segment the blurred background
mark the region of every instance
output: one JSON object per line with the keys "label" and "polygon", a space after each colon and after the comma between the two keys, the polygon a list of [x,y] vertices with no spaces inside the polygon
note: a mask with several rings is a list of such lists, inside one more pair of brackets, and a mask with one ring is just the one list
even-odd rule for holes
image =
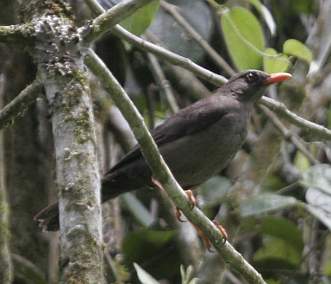
{"label": "blurred background", "polygon": [[[250,122],[247,142],[226,169],[195,190],[198,205],[210,219],[215,219],[226,228],[231,243],[263,276],[269,283],[331,283],[331,158],[330,143],[315,136],[308,130],[298,128],[265,107],[258,105]],[[331,37],[331,1],[325,0],[230,0],[226,1],[184,0],[152,1],[120,24],[131,32],[185,57],[202,66],[227,78],[240,70],[259,69],[268,72],[291,72],[294,78],[281,86],[271,88],[266,95],[285,104],[293,112],[307,119],[331,128],[331,63],[330,59]],[[232,283],[246,283],[216,252],[208,251],[189,222],[179,223],[175,217],[175,208],[162,191],[147,190],[125,194],[103,205],[105,256],[107,283]],[[15,279],[14,283],[58,283],[59,262],[58,233],[41,232],[32,220],[33,216],[48,203],[56,200],[55,161],[49,112],[44,98],[40,97],[17,122],[0,132],[0,185],[2,194],[7,193],[10,225],[8,230],[0,225],[0,234],[10,234]],[[102,58],[132,99],[151,130],[175,112],[201,98],[211,95],[216,88],[213,84],[198,78],[191,72],[161,59],[109,33],[95,44],[96,53]],[[91,75],[90,80],[97,123],[100,167],[103,174],[135,145],[136,141],[125,120],[95,77]],[[24,48],[0,44],[0,106],[7,104],[35,78],[36,68]],[[0,25],[8,25],[20,22],[15,1],[3,0],[0,4]],[[94,16],[82,0],[70,1],[77,25],[82,25]],[[106,10],[121,0],[98,0]],[[3,199],[0,212],[7,212]]]}

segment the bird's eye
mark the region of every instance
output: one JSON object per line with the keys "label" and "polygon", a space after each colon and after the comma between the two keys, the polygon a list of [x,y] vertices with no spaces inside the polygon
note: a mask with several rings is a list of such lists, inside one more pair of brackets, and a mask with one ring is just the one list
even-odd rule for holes
{"label": "bird's eye", "polygon": [[257,81],[258,77],[258,76],[257,74],[253,72],[250,72],[246,74],[245,78],[248,83],[251,83]]}

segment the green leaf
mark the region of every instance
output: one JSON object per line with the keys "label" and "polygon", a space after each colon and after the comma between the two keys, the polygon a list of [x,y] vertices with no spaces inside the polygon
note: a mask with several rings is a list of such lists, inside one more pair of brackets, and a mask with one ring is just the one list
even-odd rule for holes
{"label": "green leaf", "polygon": [[260,194],[249,199],[244,200],[240,205],[240,212],[241,216],[246,217],[248,216],[257,215],[271,211],[278,210],[296,205],[298,203],[297,199],[293,197],[283,196],[275,194]]}
{"label": "green leaf", "polygon": [[142,284],[159,284],[159,282],[143,269],[136,263],[133,263],[134,267],[137,273],[138,278]]}
{"label": "green leaf", "polygon": [[227,178],[220,176],[216,176],[211,178],[207,181],[201,185],[201,188],[200,193],[203,198],[204,202],[204,206],[210,206],[208,207],[214,206],[218,204],[223,200],[225,196],[229,191],[231,187],[231,182]]}
{"label": "green leaf", "polygon": [[331,166],[327,164],[319,164],[311,167],[306,171],[302,174],[301,184],[308,187],[305,197],[308,204],[306,208],[313,215],[321,221],[326,226],[331,230]]}
{"label": "green leaf", "polygon": [[261,231],[263,235],[267,235],[275,237],[281,239],[289,244],[296,249],[298,253],[301,253],[304,245],[302,238],[302,232],[298,228],[296,224],[287,219],[280,217],[268,216],[263,219],[261,225],[260,231]]}
{"label": "green leaf", "polygon": [[325,192],[327,194],[331,195],[331,166],[327,164],[319,164],[311,167],[306,171],[303,173],[301,181],[300,181],[304,186],[309,187],[316,188],[320,190]]}
{"label": "green leaf", "polygon": [[310,204],[306,206],[309,212],[322,222],[331,232],[331,195],[324,192],[316,188],[309,188],[306,192],[306,201]]}
{"label": "green leaf", "polygon": [[262,65],[262,50],[264,50],[265,45],[265,41],[261,25],[253,14],[247,9],[240,7],[236,7],[234,8],[225,10],[221,17],[221,26],[226,45],[229,53],[236,67],[241,70],[250,69],[260,69]]}
{"label": "green leaf", "polygon": [[265,71],[269,73],[282,72],[286,71],[288,68],[290,64],[290,62],[287,56],[283,54],[278,54],[275,49],[269,48],[265,50],[263,58],[264,70]]}
{"label": "green leaf", "polygon": [[294,159],[294,165],[302,172],[308,169],[310,166],[311,165],[307,157],[300,152],[297,152]]}
{"label": "green leaf", "polygon": [[254,256],[254,261],[260,261],[273,259],[277,259],[286,262],[291,266],[296,266],[300,263],[301,257],[301,253],[292,247],[292,245],[280,239],[267,236],[269,237],[264,237],[263,242],[263,247],[258,250]]}
{"label": "green leaf", "polygon": [[283,53],[294,56],[308,62],[309,63],[313,60],[313,56],[311,51],[309,48],[299,41],[294,39],[290,39],[286,41],[283,46]]}
{"label": "green leaf", "polygon": [[153,20],[159,8],[160,3],[159,0],[156,0],[152,2],[139,9],[129,17],[122,21],[120,24],[129,31],[134,34],[139,35],[143,33],[149,26]]}

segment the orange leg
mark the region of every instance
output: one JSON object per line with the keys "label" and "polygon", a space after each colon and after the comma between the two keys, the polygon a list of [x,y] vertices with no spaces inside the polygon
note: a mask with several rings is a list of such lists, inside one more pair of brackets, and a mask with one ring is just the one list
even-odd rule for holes
{"label": "orange leg", "polygon": [[[185,192],[187,196],[188,200],[190,204],[190,209],[192,210],[197,204],[196,198],[195,197],[192,191],[192,190],[188,189],[190,190],[185,190]],[[176,217],[179,222],[183,222],[185,221],[181,219],[181,216],[182,214],[179,208],[176,208]]]}
{"label": "orange leg", "polygon": [[[206,235],[200,228],[193,224],[193,225],[196,230],[198,235],[201,239],[202,240],[204,245],[209,252],[212,252],[211,247],[211,243],[207,236]],[[214,220],[213,222],[216,226],[220,232],[220,234],[222,235],[223,241],[223,245],[228,239],[228,235],[224,227],[218,223],[218,222]]]}
{"label": "orange leg", "polygon": [[[190,204],[190,208],[193,209],[196,205],[196,199],[192,191],[192,190],[188,189],[190,190],[185,190],[185,192],[188,198],[188,200]],[[162,185],[161,185],[159,181],[152,177],[151,181],[153,186],[158,189],[160,190],[164,190]],[[181,216],[182,214],[179,208],[176,208],[176,217],[178,221],[183,222],[185,221],[181,219]]]}

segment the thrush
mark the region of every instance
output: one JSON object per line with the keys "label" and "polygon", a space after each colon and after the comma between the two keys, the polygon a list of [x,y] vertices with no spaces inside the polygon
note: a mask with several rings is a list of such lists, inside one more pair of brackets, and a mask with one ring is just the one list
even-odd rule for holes
{"label": "thrush", "polygon": [[[198,186],[225,168],[243,144],[247,135],[247,125],[254,106],[269,85],[281,82],[291,78],[290,73],[278,73],[270,74],[257,70],[249,70],[235,75],[226,83],[219,88],[212,96],[202,99],[178,112],[164,121],[164,123],[154,129],[152,135],[162,155],[174,176],[183,189],[188,189]],[[142,189],[153,185],[152,178],[152,173],[142,154],[138,144],[105,174],[102,180],[102,203],[125,192]],[[40,222],[45,229],[53,231],[59,229],[58,203],[49,206],[36,215],[35,219]]]}

